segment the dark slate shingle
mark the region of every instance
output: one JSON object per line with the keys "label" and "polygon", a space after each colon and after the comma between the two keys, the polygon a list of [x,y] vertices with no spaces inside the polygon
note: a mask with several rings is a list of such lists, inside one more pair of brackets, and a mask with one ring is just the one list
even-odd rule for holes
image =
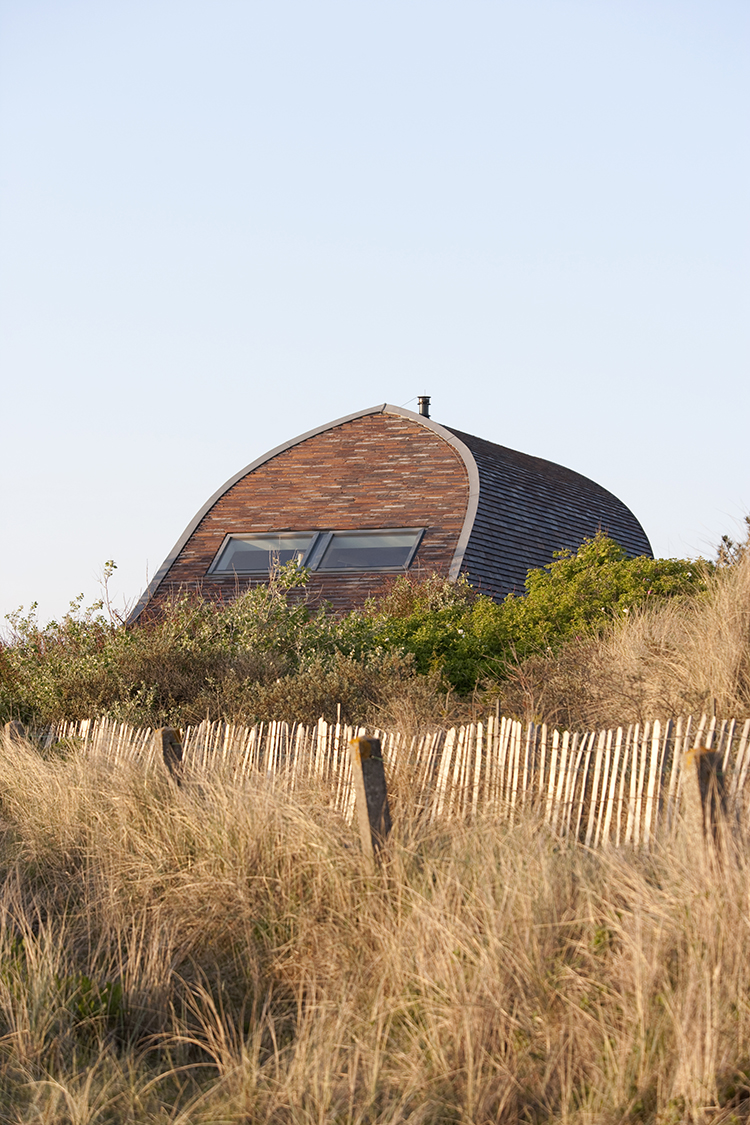
{"label": "dark slate shingle", "polygon": [[469,448],[477,465],[480,485],[479,506],[465,554],[463,568],[473,583],[495,598],[501,598],[511,591],[523,591],[527,569],[544,566],[552,561],[554,552],[566,548],[576,550],[584,540],[602,530],[621,545],[631,557],[642,555],[653,557],[650,544],[639,522],[628,508],[612,494],[591,480],[569,469],[546,460],[521,453],[449,427],[445,427]]}

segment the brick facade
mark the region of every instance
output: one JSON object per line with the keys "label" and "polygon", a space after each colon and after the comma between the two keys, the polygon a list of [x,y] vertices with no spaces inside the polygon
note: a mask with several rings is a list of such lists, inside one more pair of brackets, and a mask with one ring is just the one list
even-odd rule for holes
{"label": "brick facade", "polygon": [[[409,572],[447,574],[466,515],[469,491],[468,473],[460,454],[440,436],[411,418],[385,413],[369,413],[317,434],[289,447],[251,471],[229,488],[203,517],[162,580],[148,608],[152,609],[167,595],[180,589],[200,589],[205,596],[229,600],[250,584],[250,579],[207,575],[207,571],[226,535],[291,530],[343,530],[422,526],[426,529]],[[362,603],[367,596],[382,590],[394,575],[373,573],[330,575],[312,572],[308,592],[313,605],[327,601],[340,611]]]}

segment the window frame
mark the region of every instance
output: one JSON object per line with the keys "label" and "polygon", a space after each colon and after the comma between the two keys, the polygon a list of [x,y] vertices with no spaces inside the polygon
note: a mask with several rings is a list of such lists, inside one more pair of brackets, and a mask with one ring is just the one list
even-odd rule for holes
{"label": "window frame", "polygon": [[[206,572],[206,576],[214,578],[249,577],[269,574],[271,569],[256,570],[218,569],[218,563],[231,540],[251,540],[267,536],[279,539],[311,536],[311,540],[299,565],[310,569],[313,574],[337,576],[376,573],[402,573],[407,571],[411,565],[427,529],[423,527],[382,527],[378,528],[359,528],[316,530],[291,530],[280,532],[259,532],[227,533]],[[405,562],[398,566],[376,566],[359,569],[351,568],[329,568],[321,569],[320,565],[328,548],[337,535],[358,535],[373,536],[399,533],[411,533],[416,537]]]}
{"label": "window frame", "polygon": [[230,533],[226,534],[205,575],[212,577],[221,577],[265,575],[270,573],[270,567],[258,570],[219,569],[218,564],[226,548],[232,540],[253,540],[267,536],[279,540],[310,536],[311,540],[305,552],[300,566],[305,566],[307,560],[318,541],[320,534],[318,530],[300,530],[277,532],[258,532]]}
{"label": "window frame", "polygon": [[[423,538],[426,528],[408,527],[375,528],[374,529],[360,528],[338,529],[325,533],[325,541],[322,546],[316,543],[314,573],[324,575],[347,575],[371,573],[400,573],[408,570]],[[357,569],[351,567],[341,568],[321,568],[321,564],[328,548],[334,540],[336,535],[355,535],[372,536],[399,533],[410,533],[415,535],[415,539],[405,562],[398,566],[375,566]]]}

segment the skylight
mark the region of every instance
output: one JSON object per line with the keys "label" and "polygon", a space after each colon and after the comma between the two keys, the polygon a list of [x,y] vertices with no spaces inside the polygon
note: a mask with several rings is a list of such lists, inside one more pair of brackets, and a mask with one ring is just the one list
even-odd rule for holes
{"label": "skylight", "polygon": [[398,531],[333,532],[317,568],[323,571],[340,570],[365,570],[404,569],[408,566],[421,534],[418,530]]}
{"label": "skylight", "polygon": [[231,535],[227,537],[208,571],[212,575],[267,574],[276,567],[292,560],[315,571],[338,573],[378,571],[404,571],[410,565],[425,529],[401,528],[354,531],[330,531],[296,532]]}
{"label": "skylight", "polygon": [[268,534],[252,536],[230,536],[219,553],[208,573],[234,573],[238,574],[267,573],[278,565],[283,565],[292,560],[302,563],[317,534],[313,533],[295,533],[291,534]]}

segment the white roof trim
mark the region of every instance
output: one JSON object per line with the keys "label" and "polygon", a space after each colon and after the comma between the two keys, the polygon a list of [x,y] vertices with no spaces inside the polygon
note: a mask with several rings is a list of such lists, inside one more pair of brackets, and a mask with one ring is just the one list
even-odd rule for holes
{"label": "white roof trim", "polygon": [[449,577],[452,581],[458,578],[477,510],[479,497],[479,474],[473,455],[467,446],[444,427],[430,419],[410,410],[388,404],[383,404],[352,413],[310,430],[272,449],[243,468],[223,484],[206,502],[187,526],[156,573],[127,619],[127,624],[133,624],[156,592],[187,542],[202,520],[223,495],[244,477],[279,454],[311,438],[344,424],[372,414],[382,413],[398,415],[417,422],[434,432],[459,453],[467,471],[469,486],[469,495],[464,522],[449,570]]}
{"label": "white roof trim", "polygon": [[434,432],[455,449],[462,459],[467,472],[469,487],[469,493],[464,521],[457,545],[450,565],[448,577],[454,582],[459,576],[461,568],[478,507],[480,488],[478,469],[472,452],[460,439],[440,424],[415,412],[403,408],[385,404],[382,409],[384,413],[399,415],[418,422]]}

